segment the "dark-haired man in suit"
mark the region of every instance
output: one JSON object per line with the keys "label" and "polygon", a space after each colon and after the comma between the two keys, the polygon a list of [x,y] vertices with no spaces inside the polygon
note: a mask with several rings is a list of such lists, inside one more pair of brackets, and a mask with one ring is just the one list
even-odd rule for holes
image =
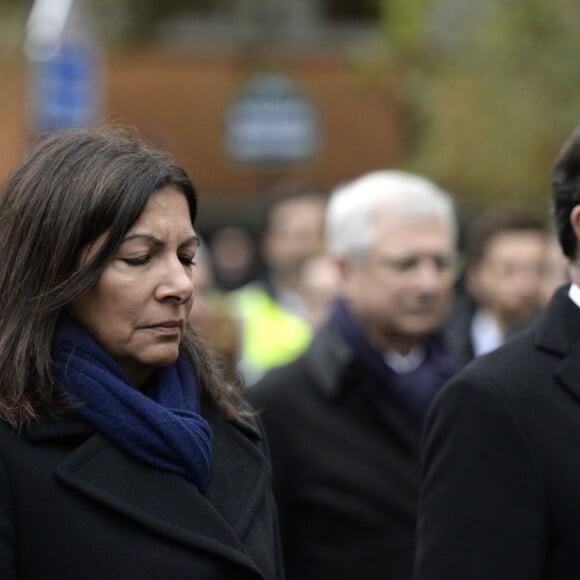
{"label": "dark-haired man in suit", "polygon": [[447,384],[434,403],[427,424],[422,455],[422,490],[419,510],[418,543],[415,580],[576,580],[580,573],[580,462],[577,455],[580,438],[580,170],[580,127],[566,144],[557,159],[552,176],[554,215],[559,241],[570,262],[572,283],[557,290],[546,309],[529,329],[494,352],[473,362]]}

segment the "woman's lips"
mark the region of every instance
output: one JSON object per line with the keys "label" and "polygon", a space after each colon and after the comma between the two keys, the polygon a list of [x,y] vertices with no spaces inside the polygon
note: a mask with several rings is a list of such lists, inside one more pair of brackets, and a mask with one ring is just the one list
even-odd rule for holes
{"label": "woman's lips", "polygon": [[161,335],[168,336],[178,336],[181,334],[183,326],[183,321],[167,321],[161,323],[149,325],[145,326],[144,329]]}

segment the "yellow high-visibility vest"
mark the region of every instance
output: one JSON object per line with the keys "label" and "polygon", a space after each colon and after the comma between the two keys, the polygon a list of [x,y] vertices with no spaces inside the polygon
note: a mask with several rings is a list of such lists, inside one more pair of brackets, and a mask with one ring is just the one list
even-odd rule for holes
{"label": "yellow high-visibility vest", "polygon": [[238,315],[240,319],[242,340],[240,358],[240,365],[241,369],[256,378],[270,368],[288,363],[301,354],[309,344],[312,336],[312,330],[309,324],[298,316],[281,307],[259,283],[252,283],[234,292],[236,298]]}

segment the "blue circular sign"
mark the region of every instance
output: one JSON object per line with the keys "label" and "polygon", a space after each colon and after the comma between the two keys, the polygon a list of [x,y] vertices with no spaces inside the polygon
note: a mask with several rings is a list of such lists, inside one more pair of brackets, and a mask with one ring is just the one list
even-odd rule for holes
{"label": "blue circular sign", "polygon": [[317,112],[313,103],[299,89],[292,79],[285,75],[276,73],[259,73],[252,77],[226,112],[225,119],[225,147],[229,156],[238,162],[264,164],[296,163],[312,157],[319,148],[321,139]]}

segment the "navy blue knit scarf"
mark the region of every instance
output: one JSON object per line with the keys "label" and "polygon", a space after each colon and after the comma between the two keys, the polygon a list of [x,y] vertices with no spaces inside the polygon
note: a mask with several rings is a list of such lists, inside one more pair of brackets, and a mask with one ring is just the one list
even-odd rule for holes
{"label": "navy blue knit scarf", "polygon": [[446,351],[442,335],[438,333],[430,335],[425,342],[425,358],[418,368],[408,373],[398,374],[387,365],[382,355],[369,343],[361,326],[352,316],[344,300],[338,300],[333,305],[330,318],[332,324],[336,326],[355,354],[357,360],[379,386],[411,420],[420,431],[433,398],[440,388],[458,369]]}
{"label": "navy blue knit scarf", "polygon": [[211,428],[201,415],[196,381],[190,364],[181,356],[175,364],[157,370],[141,391],[133,387],[117,363],[69,316],[63,314],[58,322],[52,346],[53,371],[56,385],[80,405],[77,410],[80,416],[130,454],[152,465],[178,473],[195,484],[199,490],[204,490],[208,480],[211,461]]}

